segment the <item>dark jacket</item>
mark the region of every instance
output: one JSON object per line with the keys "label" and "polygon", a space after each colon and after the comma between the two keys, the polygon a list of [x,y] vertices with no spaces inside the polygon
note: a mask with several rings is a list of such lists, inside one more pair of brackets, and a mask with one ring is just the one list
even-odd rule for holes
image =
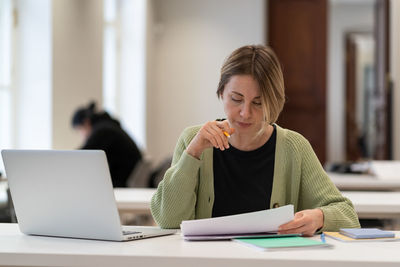
{"label": "dark jacket", "polygon": [[118,121],[111,119],[109,116],[104,119],[96,119],[92,121],[92,132],[84,145],[83,145],[82,149],[97,149],[104,150],[106,154],[110,170],[112,181],[114,187],[127,187],[126,182],[136,165],[142,158],[140,151],[135,143],[121,127]]}

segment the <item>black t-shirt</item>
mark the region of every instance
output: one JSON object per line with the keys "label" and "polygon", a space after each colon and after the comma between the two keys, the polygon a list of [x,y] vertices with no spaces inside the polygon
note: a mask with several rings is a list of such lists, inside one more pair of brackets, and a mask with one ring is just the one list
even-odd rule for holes
{"label": "black t-shirt", "polygon": [[105,151],[110,170],[112,181],[114,187],[127,187],[126,182],[137,163],[142,157],[141,153],[134,141],[129,136],[120,126],[112,121],[102,121],[93,125],[92,133],[87,140],[82,149],[99,149]]}
{"label": "black t-shirt", "polygon": [[212,217],[224,216],[269,209],[272,188],[274,169],[276,138],[276,130],[274,126],[274,130],[268,141],[261,147],[252,151],[241,151],[230,145],[230,148],[224,151],[214,148],[213,153],[214,187],[215,198],[212,213]]}

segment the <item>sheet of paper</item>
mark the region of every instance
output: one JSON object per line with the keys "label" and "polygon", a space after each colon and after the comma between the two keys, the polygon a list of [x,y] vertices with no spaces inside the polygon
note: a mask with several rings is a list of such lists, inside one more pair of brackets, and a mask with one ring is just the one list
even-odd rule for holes
{"label": "sheet of paper", "polygon": [[293,205],[287,205],[282,207],[278,208],[254,212],[228,216],[205,219],[182,221],[181,226],[182,233],[184,236],[189,235],[217,235],[221,234],[250,233],[272,232],[276,232],[279,226],[294,219],[294,209]]}
{"label": "sheet of paper", "polygon": [[245,238],[243,237],[250,238],[250,237],[257,238],[264,238],[279,237],[300,236],[300,234],[279,234],[275,232],[268,232],[266,233],[249,233],[243,234],[239,233],[235,234],[229,234],[207,235],[183,235],[184,240],[193,241],[200,241],[221,240],[230,240],[236,238]]}

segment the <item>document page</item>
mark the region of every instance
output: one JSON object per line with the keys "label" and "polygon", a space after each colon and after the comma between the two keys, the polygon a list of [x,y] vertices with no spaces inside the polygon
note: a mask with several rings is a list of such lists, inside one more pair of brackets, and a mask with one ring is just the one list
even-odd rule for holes
{"label": "document page", "polygon": [[204,219],[182,221],[181,226],[182,235],[187,236],[212,235],[235,234],[257,233],[270,232],[277,232],[279,226],[293,220],[294,216],[294,209],[293,205],[287,205],[282,207],[278,208],[254,212],[235,215]]}

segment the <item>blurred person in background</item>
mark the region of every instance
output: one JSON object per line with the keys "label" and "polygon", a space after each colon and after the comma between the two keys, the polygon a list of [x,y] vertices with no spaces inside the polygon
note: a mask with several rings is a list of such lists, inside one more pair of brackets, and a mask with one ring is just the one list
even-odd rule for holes
{"label": "blurred person in background", "polygon": [[119,121],[113,118],[106,111],[96,111],[96,102],[91,102],[88,106],[79,108],[74,112],[71,123],[73,128],[78,131],[84,144],[79,149],[96,149],[105,151],[111,175],[112,181],[114,187],[127,187],[127,181],[138,162],[142,159],[142,155],[136,144],[133,140],[122,128]]}

